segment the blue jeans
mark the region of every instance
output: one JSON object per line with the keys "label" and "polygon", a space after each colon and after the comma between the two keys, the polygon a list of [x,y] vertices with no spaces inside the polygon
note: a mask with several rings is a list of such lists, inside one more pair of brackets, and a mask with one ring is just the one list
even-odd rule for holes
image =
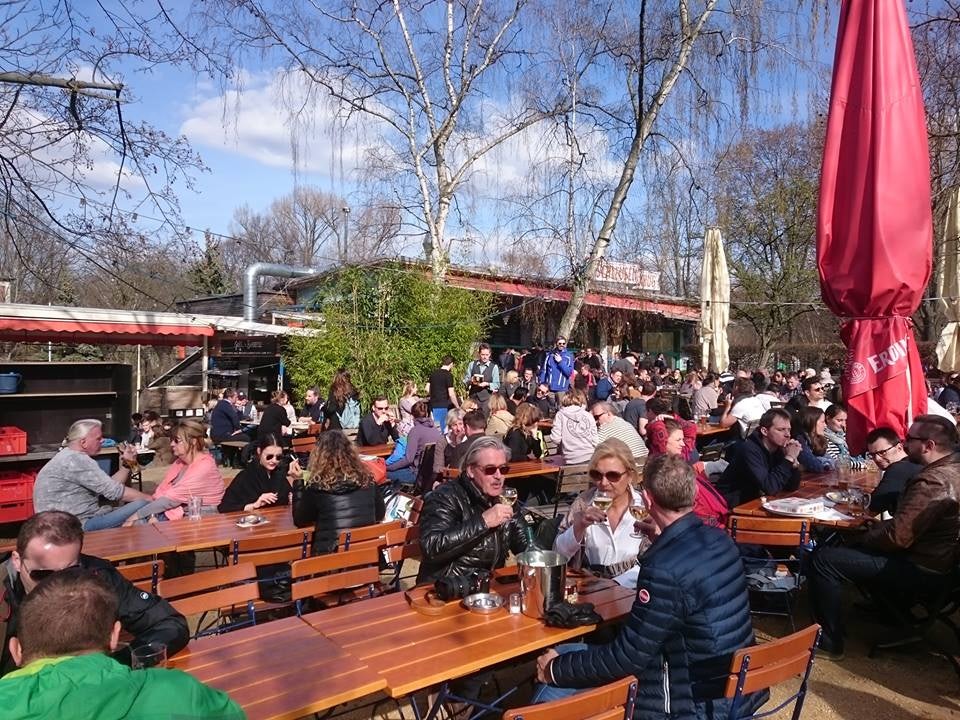
{"label": "blue jeans", "polygon": [[[543,684],[538,683],[534,690],[533,696],[531,700],[531,704],[537,704],[549,702],[566,698],[590,688],[566,688]],[[587,650],[589,646],[585,643],[565,643],[554,648],[559,654],[563,654]]]}
{"label": "blue jeans", "polygon": [[136,500],[121,506],[107,513],[94,516],[86,520],[83,524],[83,530],[86,532],[117,527],[121,526],[129,517],[133,515],[143,507],[148,504],[148,500]]}
{"label": "blue jeans", "polygon": [[387,469],[387,478],[395,484],[412,484],[416,479],[411,467],[402,468],[391,470]]}
{"label": "blue jeans", "polygon": [[445,429],[445,423],[448,412],[448,408],[434,408],[431,412],[435,425],[443,432]]}

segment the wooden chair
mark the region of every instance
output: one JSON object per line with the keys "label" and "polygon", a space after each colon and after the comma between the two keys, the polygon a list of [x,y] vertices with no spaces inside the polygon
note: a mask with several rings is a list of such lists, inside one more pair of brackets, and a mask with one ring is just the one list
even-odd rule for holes
{"label": "wooden chair", "polygon": [[164,562],[161,558],[157,560],[125,564],[115,566],[116,570],[136,587],[156,594],[159,581],[163,576],[165,568]]}
{"label": "wooden chair", "polygon": [[589,466],[588,462],[583,464],[569,465],[563,467],[558,475],[558,483],[554,506],[553,516],[556,517],[559,511],[559,505],[562,498],[569,495],[574,497],[590,487],[590,481],[588,473]]}
{"label": "wooden chair", "polygon": [[800,557],[810,537],[808,520],[798,518],[769,518],[732,515],[728,521],[728,528],[732,539],[739,545],[758,545],[766,548],[768,556],[755,558],[745,557],[744,563],[747,574],[748,588],[752,597],[771,598],[783,598],[784,611],[752,608],[752,613],[764,615],[778,615],[788,618],[794,631],[793,601],[805,580],[801,572]]}
{"label": "wooden chair", "polygon": [[405,521],[397,520],[388,522],[359,527],[341,531],[338,538],[338,551],[350,551],[352,544],[360,544],[380,547],[388,532],[403,528]]}
{"label": "wooden chair", "polygon": [[401,528],[389,531],[386,535],[381,550],[383,558],[394,571],[393,578],[387,583],[387,587],[395,590],[399,589],[404,561],[408,559],[420,559],[421,555],[419,526],[413,525],[408,525]]}
{"label": "wooden chair", "polygon": [[792,719],[799,720],[806,693],[809,677],[821,632],[820,625],[814,624],[802,630],[774,641],[741,649],[735,652],[732,659],[730,672],[725,686],[724,697],[731,699],[731,703],[728,720],[739,718],[738,712],[744,696],[766,689],[799,676],[801,680],[798,690],[773,709],[752,715],[755,719],[771,716],[790,704],[795,703]]}
{"label": "wooden chair", "polygon": [[710,443],[704,447],[700,452],[700,461],[706,462],[721,460],[723,452],[726,447],[724,443]]}
{"label": "wooden chair", "polygon": [[417,525],[423,508],[423,499],[420,497],[415,497],[412,504],[410,513],[407,520],[407,525]]}
{"label": "wooden chair", "polygon": [[425,446],[420,457],[417,475],[414,481],[413,490],[413,495],[423,495],[432,490],[433,484],[438,478],[434,470],[434,464],[436,444],[430,443]]}
{"label": "wooden chair", "polygon": [[584,691],[560,700],[508,710],[502,715],[503,720],[631,720],[637,689],[636,677],[631,676],[599,687]]}
{"label": "wooden chair", "polygon": [[308,458],[317,442],[317,436],[310,434],[292,438],[291,445],[293,452],[299,459]]}
{"label": "wooden chair", "polygon": [[298,615],[303,613],[303,601],[309,598],[316,598],[325,603],[332,600],[340,605],[347,596],[354,600],[364,596],[373,597],[379,590],[379,573],[380,547],[366,544],[362,548],[312,557],[294,562],[291,567],[292,585],[292,597],[296,605]]}
{"label": "wooden chair", "polygon": [[258,610],[275,610],[292,605],[292,601],[286,600],[285,590],[283,598],[277,597],[272,590],[278,589],[276,581],[285,579],[288,585],[290,577],[290,563],[308,557],[313,531],[299,529],[268,536],[259,536],[232,540],[230,546],[232,564],[249,563],[256,567],[261,598],[265,601],[257,605]]}
{"label": "wooden chair", "polygon": [[[256,624],[255,602],[258,598],[256,567],[250,563],[241,563],[176,578],[161,580],[158,585],[158,594],[170,602],[174,609],[186,616],[201,615],[194,637],[223,632],[239,627]],[[204,624],[205,615],[215,612],[217,617],[209,624]],[[247,616],[239,621],[232,619],[242,614]]]}

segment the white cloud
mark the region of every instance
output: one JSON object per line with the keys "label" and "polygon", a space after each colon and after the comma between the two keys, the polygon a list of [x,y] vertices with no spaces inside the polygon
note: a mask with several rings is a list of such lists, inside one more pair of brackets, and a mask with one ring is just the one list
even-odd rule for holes
{"label": "white cloud", "polygon": [[321,95],[308,79],[299,74],[273,73],[243,76],[238,88],[199,97],[194,104],[184,109],[185,119],[179,129],[197,148],[207,147],[241,155],[264,165],[306,172],[334,174],[342,168],[345,173],[353,173],[360,165],[371,133],[354,122],[344,122],[333,103]]}

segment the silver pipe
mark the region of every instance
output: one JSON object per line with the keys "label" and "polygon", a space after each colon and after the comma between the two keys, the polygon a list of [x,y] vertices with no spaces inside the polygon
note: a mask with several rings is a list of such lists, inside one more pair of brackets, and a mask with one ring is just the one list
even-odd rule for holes
{"label": "silver pipe", "polygon": [[305,277],[316,275],[318,271],[314,269],[298,267],[289,265],[261,262],[257,262],[247,267],[244,274],[243,287],[243,316],[245,321],[255,321],[257,312],[257,282],[260,276],[267,276],[291,278],[296,277]]}

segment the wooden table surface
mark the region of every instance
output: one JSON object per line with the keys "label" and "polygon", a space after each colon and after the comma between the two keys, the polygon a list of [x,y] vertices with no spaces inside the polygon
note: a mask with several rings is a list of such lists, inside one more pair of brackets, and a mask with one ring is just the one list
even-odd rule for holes
{"label": "wooden table surface", "polygon": [[391,443],[384,443],[384,444],[365,446],[357,446],[356,448],[359,454],[364,455],[369,455],[384,458],[389,457],[393,452],[396,446]]}
{"label": "wooden table surface", "polygon": [[244,709],[251,720],[291,720],[312,714],[384,689],[386,685],[385,679],[299,618],[291,617],[193,641],[170,661],[170,666],[187,672],[202,682],[226,692]]}
{"label": "wooden table surface", "polygon": [[264,516],[269,522],[250,528],[241,528],[236,525],[239,518],[248,513],[241,512],[207,515],[196,521],[185,518],[177,521],[161,522],[153,526],[161,536],[171,543],[176,551],[181,552],[203,550],[228,545],[231,540],[257,536],[271,535],[295,529],[290,505],[257,509],[256,514]]}
{"label": "wooden table surface", "polygon": [[82,553],[113,561],[124,560],[141,557],[151,557],[161,553],[174,551],[175,546],[172,541],[157,530],[159,523],[105,529],[87,532],[84,533]]}
{"label": "wooden table surface", "polygon": [[[773,496],[768,496],[767,500],[791,497],[813,498],[823,496],[827,491],[840,489],[841,485],[838,471],[825,473],[807,474],[802,477],[800,487],[796,490]],[[781,517],[763,509],[761,499],[758,498],[733,508],[732,514],[743,515],[761,517]],[[854,483],[871,493],[879,482],[879,472],[855,471],[850,473],[848,483]],[[865,522],[865,518],[839,521],[819,520],[811,517],[812,524],[842,528],[858,528]]]}
{"label": "wooden table surface", "polygon": [[[474,614],[456,604],[450,615],[426,616],[412,610],[401,592],[304,615],[303,619],[362,662],[385,680],[387,692],[396,699],[445,681],[465,676],[494,665],[584,634],[592,630],[594,625],[568,629],[546,627],[545,622],[520,614],[510,614],[505,607],[490,615]],[[593,603],[604,620],[618,619],[629,613],[634,601],[635,591],[620,586],[612,581],[590,578],[587,582],[594,583],[580,595],[580,601]],[[495,581],[491,589],[506,597],[520,588],[517,584],[502,584]]]}
{"label": "wooden table surface", "polygon": [[724,427],[715,423],[709,423],[705,425],[697,423],[697,437],[706,437],[730,432],[733,426],[729,427]]}
{"label": "wooden table surface", "polygon": [[[563,466],[541,460],[522,460],[524,461],[509,462],[510,470],[503,478],[509,480],[541,475],[557,475]],[[443,471],[446,478],[456,478],[459,474],[461,469],[454,467],[448,467]]]}

